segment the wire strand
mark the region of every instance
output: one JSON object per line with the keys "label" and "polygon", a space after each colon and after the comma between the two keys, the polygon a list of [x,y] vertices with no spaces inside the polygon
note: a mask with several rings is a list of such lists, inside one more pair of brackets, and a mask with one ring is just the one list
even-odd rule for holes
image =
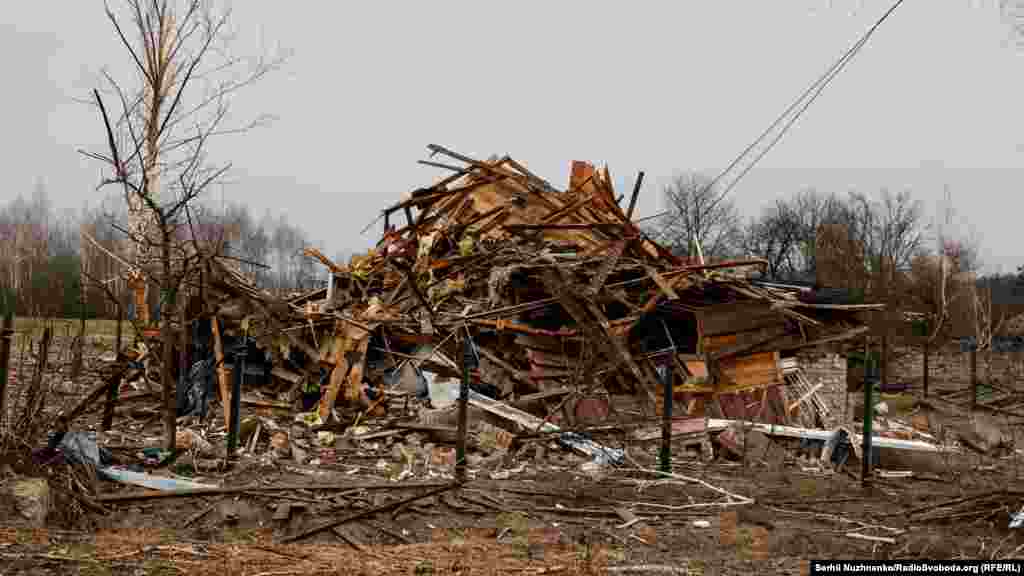
{"label": "wire strand", "polygon": [[[754,159],[709,207],[708,211],[713,210],[738,183],[770,149],[774,146],[824,89],[860,50],[881,25],[906,0],[897,0],[832,66],[803,92],[798,99],[788,107],[749,145],[724,169],[701,190],[702,195],[715,185],[738,164],[788,116],[799,107],[798,111],[784,126],[764,150],[757,155]],[[676,214],[657,234],[660,239],[678,220],[680,215]],[[667,214],[668,210],[656,216]]]}

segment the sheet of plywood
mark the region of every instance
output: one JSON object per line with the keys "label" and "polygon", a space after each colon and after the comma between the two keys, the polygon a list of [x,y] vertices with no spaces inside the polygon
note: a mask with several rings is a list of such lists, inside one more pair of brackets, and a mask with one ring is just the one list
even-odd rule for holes
{"label": "sheet of plywood", "polygon": [[705,334],[701,339],[701,351],[705,354],[714,354],[718,356],[745,354],[769,345],[773,350],[782,347],[777,345],[782,343],[790,330],[783,321],[777,321],[756,329],[709,335]]}
{"label": "sheet of plywood", "polygon": [[783,374],[778,362],[779,352],[764,352],[744,356],[740,356],[723,360],[720,364],[721,371],[725,381],[720,383],[719,390],[723,392],[733,392],[757,388],[765,388],[771,386],[783,384]]}
{"label": "sheet of plywood", "polygon": [[750,331],[784,324],[784,319],[777,311],[772,309],[770,302],[749,302],[714,305],[698,312],[701,322],[702,335],[709,336]]}
{"label": "sheet of plywood", "polygon": [[774,350],[783,348],[780,344],[786,341],[785,337],[788,335],[788,328],[784,325],[781,324],[760,329],[730,334],[708,337],[707,341],[702,349],[704,353],[713,354],[715,358],[720,360],[728,357],[749,354],[755,351]]}
{"label": "sheet of plywood", "polygon": [[328,388],[320,399],[319,414],[323,420],[327,421],[339,393],[345,387],[345,398],[350,401],[357,399],[362,381],[363,369],[370,333],[362,328],[350,323],[339,322],[337,329],[341,332],[341,343],[338,347],[334,357],[335,365],[331,373]]}
{"label": "sheet of plywood", "polygon": [[730,334],[725,334],[714,336],[704,336],[700,338],[700,344],[699,349],[701,354],[712,354],[722,349],[737,345],[738,339],[738,335],[734,333]]}

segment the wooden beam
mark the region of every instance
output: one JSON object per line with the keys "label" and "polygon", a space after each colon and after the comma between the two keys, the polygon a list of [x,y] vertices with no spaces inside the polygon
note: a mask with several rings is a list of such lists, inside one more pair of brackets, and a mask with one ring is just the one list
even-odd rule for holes
{"label": "wooden beam", "polygon": [[641,188],[645,173],[640,171],[635,182],[628,209],[626,215],[627,220],[631,221]]}
{"label": "wooden beam", "polygon": [[230,422],[230,392],[231,388],[230,377],[230,372],[225,366],[225,358],[221,331],[219,326],[220,322],[218,316],[214,315],[211,319],[212,332],[216,365],[216,371],[222,406],[225,426]]}
{"label": "wooden beam", "polygon": [[680,298],[670,283],[663,278],[653,266],[645,265],[644,267],[647,273],[666,296],[671,300],[677,300]]}

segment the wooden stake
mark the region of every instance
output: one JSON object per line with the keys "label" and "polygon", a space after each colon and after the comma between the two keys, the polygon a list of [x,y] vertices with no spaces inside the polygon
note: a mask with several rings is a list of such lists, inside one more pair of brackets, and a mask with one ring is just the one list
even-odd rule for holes
{"label": "wooden stake", "polygon": [[2,329],[0,329],[0,425],[2,425],[6,419],[6,389],[8,381],[10,358],[10,350],[12,342],[14,322],[13,317],[13,305],[12,303],[3,320]]}
{"label": "wooden stake", "polygon": [[468,335],[464,338],[463,357],[463,371],[458,404],[456,455],[455,474],[458,482],[466,482],[466,439],[468,426],[467,421],[467,409],[471,372],[476,366],[476,358],[472,349],[472,343]]}
{"label": "wooden stake", "polygon": [[870,482],[872,450],[872,431],[874,412],[873,399],[873,385],[869,377],[871,361],[869,346],[866,341],[865,348],[865,357],[863,391],[863,399],[864,403],[863,412],[862,468],[862,472],[861,481],[863,486],[868,486]]}
{"label": "wooden stake", "polygon": [[224,365],[224,353],[218,317],[215,315],[211,320],[215,358],[217,365],[216,371],[217,375],[222,405],[225,427],[227,427],[231,420],[230,407],[230,376],[229,371]]}
{"label": "wooden stake", "polygon": [[631,197],[626,216],[627,220],[631,220],[638,198],[644,177],[645,173],[641,170],[638,174]]}
{"label": "wooden stake", "polygon": [[[103,431],[109,431],[112,425],[115,408],[118,401],[121,379],[119,377],[109,382],[107,397],[105,405],[102,426]],[[118,316],[117,321],[115,341],[115,353],[117,358],[121,357],[122,341],[123,301],[123,296],[117,303],[117,310]]]}
{"label": "wooden stake", "polygon": [[660,467],[662,472],[667,473],[671,473],[671,453],[672,431],[673,395],[674,394],[673,381],[673,364],[670,360],[665,366],[665,375],[663,379],[663,388],[664,402],[662,426],[662,443],[660,455]]}
{"label": "wooden stake", "polygon": [[391,503],[357,512],[339,520],[332,521],[316,527],[311,528],[293,536],[286,537],[281,540],[282,543],[288,543],[300,540],[327,530],[330,530],[338,526],[368,517],[379,513],[391,511],[416,501],[435,496],[453,489],[459,486],[458,482],[449,485],[434,489],[422,494],[396,501]]}

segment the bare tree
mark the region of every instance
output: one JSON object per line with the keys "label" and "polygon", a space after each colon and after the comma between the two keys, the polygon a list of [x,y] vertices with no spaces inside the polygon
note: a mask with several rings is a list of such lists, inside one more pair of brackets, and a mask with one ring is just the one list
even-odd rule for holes
{"label": "bare tree", "polygon": [[[160,289],[160,338],[163,344],[161,364],[166,448],[174,448],[176,415],[175,388],[172,373],[172,319],[176,314],[177,293],[190,278],[203,251],[192,233],[183,233],[181,228],[193,225],[189,206],[210,186],[220,180],[230,167],[209,162],[207,145],[214,136],[244,131],[266,119],[238,126],[228,125],[228,100],[231,95],[260,78],[280,64],[280,60],[247,61],[231,54],[230,11],[216,11],[213,0],[125,0],[119,13],[107,6],[106,14],[134,66],[134,89],[104,73],[108,96],[112,94],[118,109],[108,106],[99,90],[94,90],[94,98],[104,123],[108,142],[108,153],[86,153],[110,166],[111,174],[100,184],[119,187],[128,206],[128,226],[117,226],[125,235],[133,252],[128,272],[141,295],[151,286]],[[147,320],[147,298],[135,298],[141,321]]]}
{"label": "bare tree", "polygon": [[748,256],[763,258],[768,262],[766,273],[769,277],[775,279],[791,279],[797,275],[798,248],[801,244],[802,238],[797,215],[790,203],[784,200],[778,200],[776,205],[764,211],[761,216],[750,220],[744,229],[740,239],[743,252]]}
{"label": "bare tree", "polygon": [[705,258],[712,259],[727,257],[737,248],[741,234],[740,218],[735,205],[731,200],[720,199],[718,191],[705,176],[691,172],[677,175],[662,191],[668,205],[666,219],[657,236],[669,244],[674,252],[693,258],[698,257],[697,248],[698,243]]}
{"label": "bare tree", "polygon": [[881,278],[881,285],[886,286],[893,281],[897,270],[906,270],[913,259],[923,249],[924,233],[921,224],[922,211],[920,202],[914,200],[907,190],[896,195],[884,189],[877,201],[859,193],[851,193],[849,202],[852,228],[856,238],[863,246],[869,272],[874,276]]}
{"label": "bare tree", "polygon": [[766,258],[769,262],[769,274],[776,278],[792,280],[806,280],[814,278],[817,270],[817,254],[822,227],[833,225],[846,226],[850,219],[848,206],[837,196],[822,194],[812,189],[806,189],[788,198],[777,200],[774,206],[749,223],[743,232],[743,250],[750,255]]}
{"label": "bare tree", "polygon": [[848,228],[851,219],[849,204],[835,194],[825,194],[812,189],[806,189],[797,193],[790,202],[791,210],[799,238],[798,254],[796,256],[795,272],[802,278],[813,278],[818,266],[817,255],[818,237],[823,226],[838,226]]}

